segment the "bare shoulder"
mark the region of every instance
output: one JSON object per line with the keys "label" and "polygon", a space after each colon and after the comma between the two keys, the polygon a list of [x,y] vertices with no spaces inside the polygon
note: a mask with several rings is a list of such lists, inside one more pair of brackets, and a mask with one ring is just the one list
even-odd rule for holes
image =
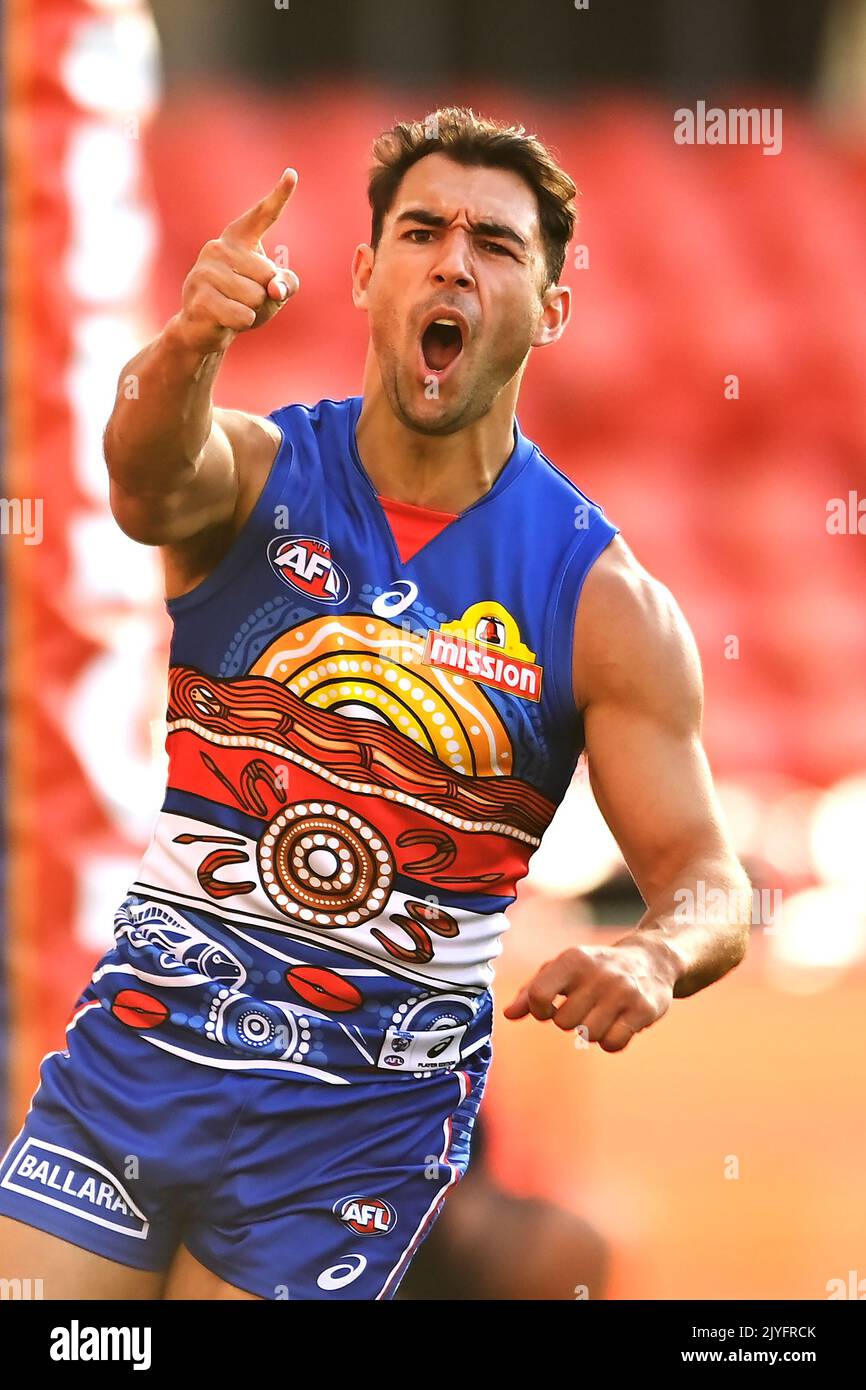
{"label": "bare shoulder", "polygon": [[277,425],[269,418],[243,411],[218,408],[214,411],[214,428],[222,431],[230,447],[237,476],[238,490],[235,511],[235,523],[238,530],[243,525],[262,490],[281,443],[282,435]]}
{"label": "bare shoulder", "polygon": [[213,412],[214,422],[220,426],[231,440],[233,447],[238,446],[241,450],[263,448],[266,440],[278,446],[281,439],[281,431],[274,421],[258,414],[239,410],[215,407]]}
{"label": "bare shoulder", "polygon": [[588,572],[577,607],[573,648],[573,677],[575,702],[582,709],[599,700],[634,705],[675,717],[678,713],[691,724],[700,722],[703,694],[700,661],[694,637],[672,592],[641,565],[623,538],[617,534]]}
{"label": "bare shoulder", "polygon": [[279,428],[268,418],[237,410],[218,408],[214,410],[211,436],[207,448],[212,451],[208,466],[214,475],[225,469],[231,474],[232,506],[208,515],[206,494],[202,495],[200,507],[188,499],[186,534],[176,536],[160,546],[164,570],[166,598],[176,598],[193,589],[208,576],[227,552],[249,518],[263,489],[279,449],[282,437]]}

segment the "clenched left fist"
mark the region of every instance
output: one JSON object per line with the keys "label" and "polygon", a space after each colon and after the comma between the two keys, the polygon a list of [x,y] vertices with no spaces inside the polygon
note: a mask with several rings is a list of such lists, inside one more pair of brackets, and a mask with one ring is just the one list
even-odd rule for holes
{"label": "clenched left fist", "polygon": [[[504,1010],[505,1017],[515,1021],[530,1014],[541,1021],[550,1020],[566,1032],[583,1026],[588,1042],[597,1042],[605,1051],[616,1052],[626,1047],[635,1033],[651,1025],[665,1014],[674,996],[678,962],[672,950],[658,939],[644,942],[631,940],[608,946],[575,946],[545,964]],[[559,996],[565,996],[558,1005],[554,1002]]]}

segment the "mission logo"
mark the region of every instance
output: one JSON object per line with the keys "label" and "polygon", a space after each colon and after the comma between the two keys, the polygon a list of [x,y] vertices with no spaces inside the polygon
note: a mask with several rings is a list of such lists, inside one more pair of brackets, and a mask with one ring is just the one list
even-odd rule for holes
{"label": "mission logo", "polygon": [[291,536],[273,538],[268,546],[268,559],[275,572],[283,582],[314,601],[336,605],[348,595],[350,585],[345,573],[332,557],[329,544],[319,538],[304,536]]}
{"label": "mission logo", "polygon": [[535,654],[522,641],[517,622],[504,606],[492,600],[471,605],[458,621],[444,624],[438,629],[428,631],[423,657],[423,663],[469,677],[476,681],[534,702],[541,699],[543,667],[535,662]]}

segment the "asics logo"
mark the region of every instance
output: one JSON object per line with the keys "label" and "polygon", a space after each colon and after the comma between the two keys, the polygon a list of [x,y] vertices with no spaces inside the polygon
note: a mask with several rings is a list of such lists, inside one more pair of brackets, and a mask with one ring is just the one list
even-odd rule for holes
{"label": "asics logo", "polygon": [[[378,595],[371,605],[372,612],[382,618],[391,618],[398,615],[404,611],[414,602],[418,595],[418,586],[413,581],[401,580],[395,582],[395,587]],[[405,591],[396,587],[396,585],[405,586]]]}
{"label": "asics logo", "polygon": [[[367,1259],[361,1254],[349,1254],[338,1263],[323,1270],[317,1278],[317,1286],[324,1290],[334,1290],[344,1287],[357,1279],[367,1266]],[[357,1264],[349,1263],[357,1260]]]}

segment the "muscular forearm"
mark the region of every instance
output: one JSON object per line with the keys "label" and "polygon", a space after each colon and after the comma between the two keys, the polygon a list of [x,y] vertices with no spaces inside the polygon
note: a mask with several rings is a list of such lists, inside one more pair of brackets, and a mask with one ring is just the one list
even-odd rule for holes
{"label": "muscular forearm", "polygon": [[264,254],[260,239],[280,215],[296,184],[297,173],[287,168],[271,193],[226,227],[219,238],[206,243],[183,284],[182,307],[156,339],[130,360],[121,374],[115,404],[105,432],[104,449],[111,479],[117,488],[137,499],[176,497],[204,474],[210,492],[221,494],[233,486],[235,474],[231,446],[218,429],[214,432],[216,447],[207,453],[213,427],[212,387],[223,356],[238,334],[267,323],[300,287],[294,271],[280,268]]}
{"label": "muscular forearm", "polygon": [[212,428],[212,388],[224,351],[205,353],[186,344],[177,315],[166,326],[162,333],[130,360],[121,372],[115,404],[105,432],[104,448],[110,476],[123,490],[136,495],[170,492],[183,484],[186,476],[191,476]]}
{"label": "muscular forearm", "polygon": [[715,982],[742,960],[748,945],[752,915],[751,885],[736,858],[709,860],[702,858],[694,861],[655,897],[635,929],[617,942],[617,946],[637,946],[650,949],[674,976],[674,998],[686,997]]}

